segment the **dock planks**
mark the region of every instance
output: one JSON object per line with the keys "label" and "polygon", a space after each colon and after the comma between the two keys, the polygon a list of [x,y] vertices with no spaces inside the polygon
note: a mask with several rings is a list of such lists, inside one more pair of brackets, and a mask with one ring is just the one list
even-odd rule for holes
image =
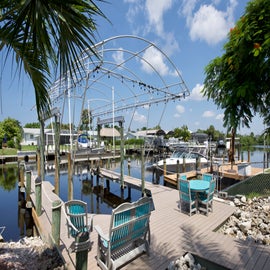
{"label": "dock planks", "polygon": [[[146,253],[132,261],[127,265],[121,268],[127,270],[143,269],[164,270],[172,260],[174,260],[187,251],[231,269],[270,269],[270,247],[260,245],[250,242],[241,241],[214,231],[220,225],[224,222],[231,216],[235,209],[231,206],[221,201],[214,201],[214,212],[206,216],[202,214],[195,214],[190,217],[185,213],[181,213],[178,207],[179,199],[178,191],[165,186],[155,185],[149,182],[145,182],[145,188],[151,191],[155,209],[151,214],[150,223],[151,237],[150,254],[149,258]],[[49,235],[51,226],[51,208],[52,202],[57,197],[53,192],[53,187],[49,182],[44,182],[42,196],[43,210],[42,214],[38,219],[40,224],[42,224],[42,235]],[[75,254],[67,252],[72,240],[68,237],[65,216],[62,210],[61,221],[61,242],[59,248],[66,262],[68,269],[75,269]],[[95,257],[97,253],[97,234],[95,230],[90,235],[93,245],[88,257],[88,269],[100,269],[97,265]],[[110,215],[98,214],[94,216],[94,226],[98,225],[106,232],[108,231],[110,219]],[[141,184],[141,180],[125,175],[124,180],[126,184],[136,185],[138,188]],[[102,175],[110,174],[112,179],[116,180],[121,178],[119,174],[105,169],[101,169]],[[31,198],[35,202],[35,195],[32,191]]]}
{"label": "dock planks", "polygon": [[[243,175],[238,171],[238,167],[239,163],[232,166],[230,165],[232,164],[223,164],[219,166],[218,170],[213,172],[215,175],[219,175],[221,177],[231,178],[237,180],[243,180],[247,178],[263,172],[263,169],[261,168],[254,167],[250,167],[250,175]],[[177,174],[175,173],[173,174],[168,174],[164,175],[164,182],[170,183],[171,184],[175,186],[177,185],[177,180],[176,182]],[[191,171],[184,174],[186,174],[188,179],[190,179],[196,177],[197,173],[197,171]],[[209,168],[205,168],[200,170],[200,173],[209,173]]]}

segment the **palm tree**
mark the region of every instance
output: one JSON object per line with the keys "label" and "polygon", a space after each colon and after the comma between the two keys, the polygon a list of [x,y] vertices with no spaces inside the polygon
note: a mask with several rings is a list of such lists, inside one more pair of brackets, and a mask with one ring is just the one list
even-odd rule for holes
{"label": "palm tree", "polygon": [[[47,91],[52,81],[56,76],[74,68],[75,60],[84,49],[90,48],[90,53],[95,54],[91,47],[95,42],[96,23],[93,16],[100,16],[105,17],[94,1],[88,0],[48,0],[44,1],[40,0],[1,0],[0,5],[0,51],[8,54],[13,54],[18,66],[20,74],[23,71],[29,76],[34,86],[38,119],[41,120],[44,113],[48,112],[50,107],[50,100]],[[97,1],[104,2],[102,0]]]}
{"label": "palm tree", "polygon": [[[41,169],[39,173],[43,181],[44,179],[44,118],[50,110],[50,98],[47,90],[48,90],[52,80],[60,74],[64,74],[69,70],[73,70],[76,64],[76,60],[82,51],[88,48],[89,53],[96,55],[95,51],[90,48],[95,42],[95,38],[96,24],[93,16],[105,16],[92,0],[12,0],[0,0],[0,53],[7,53],[6,58],[10,54],[15,55],[12,59],[16,60],[20,74],[24,70],[32,81],[34,87],[36,103],[37,113],[41,128],[40,149],[40,158]],[[59,174],[58,165],[56,165],[57,170],[55,178],[59,179]],[[56,156],[55,160],[58,160],[58,148],[55,148]],[[41,214],[41,208],[37,212]]]}

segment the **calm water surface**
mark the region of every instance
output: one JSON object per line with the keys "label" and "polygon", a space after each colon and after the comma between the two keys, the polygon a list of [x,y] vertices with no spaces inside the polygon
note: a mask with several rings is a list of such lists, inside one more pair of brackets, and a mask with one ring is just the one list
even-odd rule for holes
{"label": "calm water surface", "polygon": [[[25,210],[20,207],[19,200],[20,199],[18,185],[18,171],[17,164],[11,167],[6,165],[0,165],[0,226],[6,226],[3,236],[6,241],[17,241],[22,237],[31,233],[32,231],[28,229],[29,225],[28,214]],[[113,204],[108,204],[102,196],[97,196],[95,193],[91,192],[90,180],[91,176],[87,171],[87,166],[81,166],[74,169],[79,173],[73,177],[74,189],[74,199],[79,199],[87,202],[89,211],[93,213],[103,213],[110,214],[113,207],[122,200],[129,200],[134,201],[141,197],[141,191],[132,189],[131,198],[128,198],[128,189],[125,189],[122,195],[118,184],[116,183],[110,182],[110,192],[115,195]],[[63,201],[68,201],[67,173],[61,173],[60,180],[60,196]],[[130,169],[130,175],[134,177],[141,178],[141,161],[137,158],[131,158]],[[264,151],[258,149],[250,153],[251,162],[255,162],[253,166],[263,168],[263,162]],[[144,173],[146,181],[152,182],[153,178],[152,172],[146,169]],[[115,171],[120,172],[120,162],[115,162],[110,165],[110,169]],[[54,174],[48,170],[45,178],[54,185]],[[127,176],[129,172],[127,159],[124,164],[124,172]],[[244,151],[243,156],[244,160],[247,160],[248,153]],[[163,178],[161,175],[159,183],[163,185]],[[96,184],[96,177],[94,177],[94,187]],[[151,163],[151,160],[147,160],[146,163]],[[102,184],[102,180],[100,180],[99,184]],[[105,186],[105,181],[103,181]]]}
{"label": "calm water surface", "polygon": [[[18,169],[17,165],[11,166],[5,165],[1,165],[0,178],[0,226],[7,226],[3,234],[5,241],[16,241],[23,237],[32,233],[28,218],[30,214],[21,207],[19,202],[21,194],[18,187]],[[78,174],[73,176],[73,187],[74,189],[73,198],[82,200],[88,203],[88,212],[110,214],[113,208],[116,204],[125,200],[128,201],[135,201],[141,197],[141,191],[132,189],[131,198],[128,197],[128,189],[124,189],[122,195],[118,184],[116,183],[110,182],[110,193],[114,193],[114,204],[109,204],[104,201],[102,197],[97,195],[91,191],[91,187],[90,182],[91,176],[89,172],[87,172],[87,166],[76,166],[75,170]],[[67,173],[61,173],[60,180],[60,196],[63,201],[68,201],[68,196]],[[141,160],[136,158],[131,158],[130,167],[130,175],[139,178],[141,177]],[[54,186],[54,175],[50,169],[48,168],[45,178],[45,180],[50,181]],[[111,163],[110,169],[115,171],[120,172],[120,163],[117,161]],[[145,181],[152,181],[152,172],[145,170]],[[125,174],[128,174],[128,162],[125,160],[124,169]],[[94,177],[93,181],[94,187],[96,184],[96,177]],[[105,183],[101,178],[99,184]]]}

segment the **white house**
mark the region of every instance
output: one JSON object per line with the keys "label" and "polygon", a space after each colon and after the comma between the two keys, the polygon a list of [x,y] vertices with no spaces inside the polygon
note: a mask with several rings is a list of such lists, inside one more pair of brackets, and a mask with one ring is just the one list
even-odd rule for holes
{"label": "white house", "polygon": [[[23,138],[21,144],[22,145],[38,145],[40,134],[40,129],[38,128],[23,128]],[[45,132],[47,131],[49,130],[45,130]]]}

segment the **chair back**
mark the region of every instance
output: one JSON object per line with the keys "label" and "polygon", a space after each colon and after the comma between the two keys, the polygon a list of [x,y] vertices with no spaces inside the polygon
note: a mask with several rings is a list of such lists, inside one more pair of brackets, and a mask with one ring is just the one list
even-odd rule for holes
{"label": "chair back", "polygon": [[213,174],[203,174],[202,176],[202,180],[207,181],[210,183],[211,182],[213,178]]}
{"label": "chair back", "polygon": [[149,231],[149,225],[150,217],[152,206],[152,199],[149,197],[142,197],[137,201],[133,203],[124,203],[122,204],[112,211],[111,223],[110,228],[109,237],[111,241],[111,251],[115,250],[131,243],[139,239],[145,239],[146,235]]}
{"label": "chair back", "polygon": [[179,190],[180,200],[188,202],[192,201],[191,200],[191,195],[190,188],[189,184],[190,184],[188,180],[185,180],[180,178],[179,185]]}
{"label": "chair back", "polygon": [[78,234],[80,232],[87,232],[88,230],[87,205],[88,204],[84,202],[79,200],[71,200],[65,203],[65,208],[66,214],[73,226],[69,226],[69,230],[68,231],[70,237],[70,235],[75,238]]}
{"label": "chair back", "polygon": [[213,178],[210,182],[209,190],[208,195],[208,200],[212,200],[214,195],[214,193],[216,186],[216,180],[214,179]]}
{"label": "chair back", "polygon": [[185,180],[187,180],[187,175],[185,174],[180,174],[180,179]]}

